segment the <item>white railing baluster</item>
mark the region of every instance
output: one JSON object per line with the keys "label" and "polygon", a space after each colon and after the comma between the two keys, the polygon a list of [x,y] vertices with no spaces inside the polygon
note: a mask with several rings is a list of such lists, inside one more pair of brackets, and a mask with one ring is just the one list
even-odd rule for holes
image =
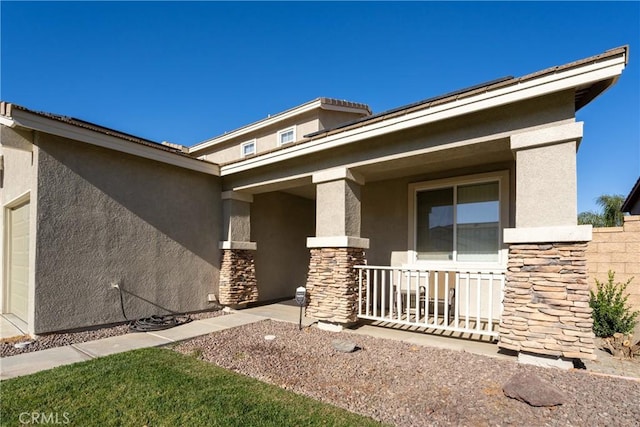
{"label": "white railing baluster", "polygon": [[429,316],[429,307],[428,309],[430,290],[430,285],[431,271],[427,270],[429,271],[426,271],[425,284],[425,288],[424,286],[425,291],[424,302],[423,306],[425,315],[424,323],[428,326]]}
{"label": "white railing baluster", "polygon": [[438,297],[439,277],[440,273],[438,272],[434,272],[434,300],[434,319],[433,324],[437,326],[438,320],[438,301],[439,301]]}
{"label": "white railing baluster", "polygon": [[504,293],[505,279],[506,279],[504,274],[501,274],[500,279],[500,312],[501,314],[504,310]]}
{"label": "white railing baluster", "polygon": [[454,317],[455,327],[459,327],[459,320],[460,302],[459,304],[460,298],[460,274],[459,272],[455,272],[455,292]]}
{"label": "white railing baluster", "polygon": [[392,271],[389,271],[389,319],[393,319],[394,303],[394,270],[390,270]]}
{"label": "white railing baluster", "polygon": [[493,330],[493,286],[494,274],[490,272],[489,279],[489,298],[488,303],[489,301],[488,310],[488,314],[487,318],[488,322],[488,331],[492,332]]}
{"label": "white railing baluster", "polygon": [[387,271],[382,269],[381,274],[381,316],[385,318],[385,303],[386,291],[385,293],[386,287],[386,277]]}
{"label": "white railing baluster", "polygon": [[[433,270],[417,268],[384,267],[378,266],[362,265],[354,267],[359,270],[357,275],[358,287],[358,317],[368,319],[445,331],[485,335],[494,337],[498,336],[498,332],[493,330],[500,313],[496,313],[493,305],[499,306],[494,297],[498,280],[500,288],[499,305],[502,310],[505,278],[504,270],[474,272],[456,269],[446,270]],[[476,309],[475,317],[471,312],[471,304]],[[475,292],[475,305],[471,298],[471,292]],[[451,293],[454,297],[453,304],[449,306]],[[475,319],[475,325],[471,328],[471,319]],[[482,327],[483,320],[487,325],[486,329]],[[424,309],[424,320],[420,317]],[[453,273],[454,283],[450,283]],[[453,321],[449,322],[449,317],[453,317]],[[465,318],[461,325],[461,317]],[[443,309],[438,308],[443,303]],[[433,309],[429,310],[432,302]]]}
{"label": "white railing baluster", "polygon": [[373,291],[373,316],[377,318],[377,309],[378,301],[377,297],[378,291],[377,293],[378,285],[378,273],[382,274],[383,272],[382,270],[378,270],[374,276]]}
{"label": "white railing baluster", "polygon": [[445,285],[443,298],[444,302],[444,310],[443,325],[444,325],[448,326],[449,322],[449,272],[445,272]]}
{"label": "white railing baluster", "polygon": [[359,292],[358,305],[358,314],[362,316],[362,269],[358,270],[359,283],[358,292]]}
{"label": "white railing baluster", "polygon": [[396,311],[399,322],[401,320],[402,312],[402,300],[401,302],[402,297],[401,292],[402,292],[403,272],[402,270],[398,270],[398,278],[396,292]]}
{"label": "white railing baluster", "polygon": [[476,279],[476,295],[477,293],[476,302],[476,327],[475,329],[479,331],[481,330],[480,316],[481,302],[481,291],[483,276],[479,275]]}
{"label": "white railing baluster", "polygon": [[408,279],[406,293],[406,311],[407,321],[411,320],[410,319],[410,295],[412,279],[412,273],[410,270],[408,274]]}
{"label": "white railing baluster", "polygon": [[[367,277],[366,281],[367,285],[366,290],[366,315],[369,316],[370,314],[370,290],[371,278],[372,270],[368,268],[367,273]],[[375,269],[374,271],[373,275],[374,273],[375,275]]]}
{"label": "white railing baluster", "polygon": [[470,307],[470,274],[468,271],[466,274],[466,303],[465,324],[465,329],[469,329]]}
{"label": "white railing baluster", "polygon": [[419,322],[420,306],[420,271],[416,269],[415,297],[415,314],[414,316],[415,322]]}

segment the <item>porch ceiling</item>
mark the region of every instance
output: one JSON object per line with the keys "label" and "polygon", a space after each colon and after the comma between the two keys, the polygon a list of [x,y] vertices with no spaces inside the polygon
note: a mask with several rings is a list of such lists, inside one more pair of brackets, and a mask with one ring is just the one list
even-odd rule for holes
{"label": "porch ceiling", "polygon": [[513,157],[508,138],[504,138],[490,143],[478,144],[404,157],[353,167],[352,169],[364,176],[366,182],[371,182],[429,173],[434,173],[467,168],[488,164],[501,163],[512,161]]}
{"label": "porch ceiling", "polygon": [[[353,165],[348,167],[363,176],[366,183],[420,175],[439,173],[450,171],[467,169],[492,164],[504,163],[512,161],[513,157],[508,137],[490,142],[438,151],[396,158],[363,165]],[[315,186],[307,179],[299,179],[273,186],[263,186],[259,192],[272,191],[282,191],[290,194],[309,199],[315,199],[316,195]]]}

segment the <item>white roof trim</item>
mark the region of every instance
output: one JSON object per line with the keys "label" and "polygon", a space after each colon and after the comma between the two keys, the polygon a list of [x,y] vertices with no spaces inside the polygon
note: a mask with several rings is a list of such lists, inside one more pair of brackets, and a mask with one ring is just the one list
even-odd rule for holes
{"label": "white roof trim", "polygon": [[4,125],[10,128],[14,128],[16,125],[15,121],[6,117],[0,116],[0,124],[3,125]]}
{"label": "white roof trim", "polygon": [[560,226],[542,227],[520,228],[508,228],[504,229],[504,242],[508,244],[543,243],[570,242],[586,242],[592,240],[592,225],[578,225],[576,226]]}
{"label": "white roof trim", "polygon": [[148,146],[73,125],[18,109],[13,109],[12,118],[16,125],[27,128],[87,143],[144,158],[220,177],[220,169],[218,165],[200,160],[193,159],[170,152]]}
{"label": "white roof trim", "polygon": [[618,76],[625,67],[625,55],[529,80],[524,82],[435,106],[397,117],[391,118],[291,147],[221,167],[221,176],[240,172],[266,165],[336,147],[358,141],[458,116],[557,92]]}

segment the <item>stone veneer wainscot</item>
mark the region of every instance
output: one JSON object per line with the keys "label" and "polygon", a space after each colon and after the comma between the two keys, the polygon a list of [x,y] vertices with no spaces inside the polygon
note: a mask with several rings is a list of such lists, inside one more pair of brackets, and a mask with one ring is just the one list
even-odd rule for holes
{"label": "stone veneer wainscot", "polygon": [[592,330],[593,321],[589,304],[589,289],[587,278],[585,252],[587,248],[587,242],[571,243],[512,244],[509,248],[509,258],[504,297],[504,309],[500,325],[499,347],[508,349],[545,355],[568,358],[594,359],[594,336]]}

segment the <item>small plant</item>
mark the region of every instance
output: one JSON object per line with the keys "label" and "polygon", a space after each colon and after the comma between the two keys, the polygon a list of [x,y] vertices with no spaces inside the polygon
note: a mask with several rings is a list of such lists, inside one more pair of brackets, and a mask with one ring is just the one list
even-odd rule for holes
{"label": "small plant", "polygon": [[597,293],[590,291],[590,300],[589,304],[593,311],[592,316],[594,321],[593,326],[594,334],[598,337],[610,337],[617,333],[627,334],[633,331],[636,322],[636,318],[640,312],[636,311],[632,312],[631,307],[627,306],[627,302],[628,294],[623,294],[633,278],[631,278],[625,283],[614,283],[614,272],[610,270],[608,273],[608,282],[602,283],[596,279]]}
{"label": "small plant", "polygon": [[201,347],[197,347],[193,349],[189,354],[191,357],[202,360],[203,358],[203,350]]}

